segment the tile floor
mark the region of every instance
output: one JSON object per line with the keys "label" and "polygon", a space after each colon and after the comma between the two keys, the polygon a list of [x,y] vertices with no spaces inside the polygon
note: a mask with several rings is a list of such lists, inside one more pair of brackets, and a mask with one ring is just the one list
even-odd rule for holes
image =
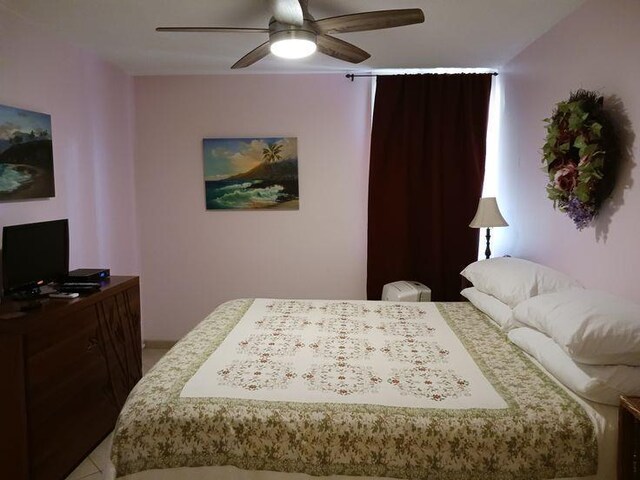
{"label": "tile floor", "polygon": [[[110,434],[87,458],[68,476],[66,480],[103,480],[103,473],[108,464],[109,458],[112,435]],[[143,375],[151,369],[155,363],[169,350],[161,349],[152,349],[144,348],[142,354],[142,363]]]}

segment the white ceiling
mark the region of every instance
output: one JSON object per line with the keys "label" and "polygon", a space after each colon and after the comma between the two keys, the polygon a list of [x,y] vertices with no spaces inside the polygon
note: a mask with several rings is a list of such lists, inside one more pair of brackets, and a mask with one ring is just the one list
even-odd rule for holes
{"label": "white ceiling", "polygon": [[[94,50],[132,75],[231,73],[229,67],[247,52],[267,40],[267,34],[213,33],[159,33],[154,30],[156,26],[211,26],[266,27],[270,16],[265,0],[0,0],[0,4],[36,25],[54,32],[73,43]],[[247,68],[232,73],[352,72],[388,68],[470,67],[499,68],[585,0],[309,0],[309,10],[316,19],[371,10],[420,7],[425,13],[426,23],[393,29],[336,35],[342,39],[355,44],[371,53],[371,58],[359,65],[352,65],[317,53],[304,60],[284,60],[270,56]]]}

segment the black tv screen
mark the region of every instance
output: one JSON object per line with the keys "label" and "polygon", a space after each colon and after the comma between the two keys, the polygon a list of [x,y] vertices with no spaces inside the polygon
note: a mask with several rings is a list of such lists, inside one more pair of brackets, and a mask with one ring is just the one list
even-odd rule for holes
{"label": "black tv screen", "polygon": [[9,293],[29,288],[35,285],[41,285],[54,281],[61,280],[68,274],[69,262],[69,243],[68,222],[67,218],[59,220],[3,227],[2,246],[2,258],[3,286],[5,293]]}

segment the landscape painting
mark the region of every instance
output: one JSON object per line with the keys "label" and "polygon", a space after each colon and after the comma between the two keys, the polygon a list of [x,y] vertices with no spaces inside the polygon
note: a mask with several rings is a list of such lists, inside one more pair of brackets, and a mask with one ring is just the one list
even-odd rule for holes
{"label": "landscape painting", "polygon": [[205,193],[207,210],[217,210],[240,209],[245,210],[262,209],[299,210],[298,170],[297,137],[270,137],[268,138],[209,138],[203,140]]}
{"label": "landscape painting", "polygon": [[6,201],[50,197],[55,196],[52,144],[51,131],[51,115],[0,105],[0,201]]}

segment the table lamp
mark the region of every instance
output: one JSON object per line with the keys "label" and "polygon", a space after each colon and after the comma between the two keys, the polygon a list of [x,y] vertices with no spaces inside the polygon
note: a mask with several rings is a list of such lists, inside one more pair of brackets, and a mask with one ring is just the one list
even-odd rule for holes
{"label": "table lamp", "polygon": [[495,227],[501,227],[508,226],[508,224],[503,217],[498,207],[497,202],[495,197],[486,197],[480,199],[476,213],[469,226],[473,228],[487,228],[486,237],[486,249],[485,251],[486,259],[489,259],[491,255],[490,246],[490,228]]}

